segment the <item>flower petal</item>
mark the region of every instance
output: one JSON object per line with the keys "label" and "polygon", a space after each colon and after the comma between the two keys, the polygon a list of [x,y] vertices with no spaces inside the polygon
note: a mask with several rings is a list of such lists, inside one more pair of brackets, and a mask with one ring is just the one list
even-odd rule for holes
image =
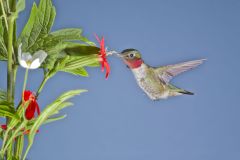
{"label": "flower petal", "polygon": [[36,107],[34,102],[31,101],[27,107],[26,111],[25,112],[25,116],[27,120],[30,120],[34,118],[35,108],[36,110],[35,106]]}
{"label": "flower petal", "polygon": [[22,48],[21,50],[22,44],[23,43],[21,43],[18,48],[18,61],[20,65],[24,68],[29,68],[28,64],[27,66],[27,61],[31,61],[32,57],[30,53],[22,53]]}
{"label": "flower petal", "polygon": [[105,78],[107,79],[109,75],[110,71],[110,67],[108,63],[106,62],[105,61],[104,65],[106,69],[106,74]]}
{"label": "flower petal", "polygon": [[28,90],[25,90],[24,93],[24,101],[28,101],[29,100],[31,95],[32,95],[32,92]]}
{"label": "flower petal", "polygon": [[33,60],[29,67],[29,69],[35,69],[39,68],[41,64],[38,58],[34,60]]}
{"label": "flower petal", "polygon": [[95,33],[95,36],[100,45],[99,56],[100,61],[101,65],[101,71],[104,71],[104,68],[106,68],[106,77],[105,75],[106,79],[107,79],[109,75],[110,71],[110,67],[107,61],[106,55],[107,57],[105,46],[105,40],[103,36],[101,40],[100,39]]}
{"label": "flower petal", "polygon": [[28,52],[23,52],[21,55],[21,60],[28,62],[29,60],[31,63],[32,59],[32,55]]}
{"label": "flower petal", "polygon": [[46,58],[47,56],[47,53],[45,51],[41,50],[38,51],[33,54],[32,61],[36,60],[34,59],[39,59],[39,62],[41,65]]}
{"label": "flower petal", "polygon": [[99,43],[101,42],[97,34],[93,34],[95,35],[95,37]]}
{"label": "flower petal", "polygon": [[46,58],[47,57],[47,53],[45,51],[41,50],[38,51],[33,54],[33,57],[29,52],[23,53],[22,52],[22,43],[21,43],[18,48],[18,59],[19,63],[22,67],[30,69],[34,69],[39,68],[42,63]]}
{"label": "flower petal", "polygon": [[24,68],[29,68],[29,67],[26,62],[27,61],[21,60],[20,59],[19,64]]}
{"label": "flower petal", "polygon": [[38,103],[36,101],[36,106],[37,114],[40,115],[40,109]]}
{"label": "flower petal", "polygon": [[40,50],[36,52],[35,52],[32,58],[32,62],[29,68],[30,69],[35,69],[40,67],[42,63],[46,58],[47,57],[47,53],[45,51],[41,50]]}
{"label": "flower petal", "polygon": [[24,91],[24,101],[29,101],[29,103],[27,107],[26,106],[25,115],[26,119],[29,120],[33,119],[35,115],[36,110],[38,115],[40,114],[40,109],[38,103],[37,103],[35,95],[30,91]]}
{"label": "flower petal", "polygon": [[18,48],[18,58],[19,64],[22,59],[22,51],[21,46],[22,48],[22,43],[21,43]]}

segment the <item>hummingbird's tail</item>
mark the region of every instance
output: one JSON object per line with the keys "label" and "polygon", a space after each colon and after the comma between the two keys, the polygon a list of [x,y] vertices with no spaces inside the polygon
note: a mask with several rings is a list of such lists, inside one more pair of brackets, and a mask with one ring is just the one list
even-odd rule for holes
{"label": "hummingbird's tail", "polygon": [[189,95],[194,95],[194,93],[184,90],[178,92],[184,94]]}
{"label": "hummingbird's tail", "polygon": [[195,94],[191,92],[180,88],[178,88],[173,85],[169,84],[170,92],[170,96],[176,96],[185,94],[188,95],[193,95]]}

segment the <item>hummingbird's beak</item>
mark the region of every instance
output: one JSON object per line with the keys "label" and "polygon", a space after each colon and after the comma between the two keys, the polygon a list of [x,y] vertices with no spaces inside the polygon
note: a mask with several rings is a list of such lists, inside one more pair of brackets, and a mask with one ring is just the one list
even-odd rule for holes
{"label": "hummingbird's beak", "polygon": [[105,54],[107,54],[107,56],[114,55],[121,58],[124,58],[123,54],[120,53],[116,51],[112,50],[113,51],[109,51]]}
{"label": "hummingbird's beak", "polygon": [[118,57],[123,58],[123,55],[120,53],[116,53],[117,58]]}
{"label": "hummingbird's beak", "polygon": [[113,55],[117,55],[117,57],[119,53],[117,51],[111,50],[112,51],[108,51],[106,52],[107,56]]}

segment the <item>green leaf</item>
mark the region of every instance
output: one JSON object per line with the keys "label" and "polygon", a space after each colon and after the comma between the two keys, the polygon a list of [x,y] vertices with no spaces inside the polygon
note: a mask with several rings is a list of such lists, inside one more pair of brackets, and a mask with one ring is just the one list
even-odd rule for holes
{"label": "green leaf", "polygon": [[[26,120],[22,121],[19,124],[19,118],[17,119],[12,118],[8,124],[7,129],[4,133],[2,145],[1,153],[4,154],[6,150],[12,141],[16,136],[18,133],[20,129],[21,131],[21,127],[25,127],[24,125],[26,124]],[[25,107],[21,104],[17,110],[15,114],[19,117],[23,116],[25,109]],[[14,127],[14,132],[10,134],[8,134]],[[25,104],[27,107],[29,103],[29,102],[28,100]]]}
{"label": "green leaf", "polygon": [[18,0],[16,6],[16,11],[18,14],[25,9],[25,0]]}
{"label": "green leaf", "polygon": [[93,46],[95,46],[95,44],[94,43],[90,41],[86,38],[82,36],[82,29],[76,28],[65,28],[67,29],[63,29],[52,32],[51,34],[53,37],[55,39],[63,41],[66,41],[79,40]]}
{"label": "green leaf", "polygon": [[43,123],[45,124],[52,123],[53,122],[64,119],[64,117],[65,119],[67,115],[63,115],[61,116],[49,118]]}
{"label": "green leaf", "polygon": [[4,33],[3,19],[1,17],[0,19],[0,36],[3,37]]}
{"label": "green leaf", "polygon": [[24,155],[24,158],[22,159],[25,159],[33,143],[33,142],[36,132],[39,128],[49,117],[59,113],[60,110],[69,106],[73,104],[66,101],[74,96],[75,96],[83,92],[86,92],[86,90],[71,90],[73,91],[69,91],[63,94],[59,97],[53,102],[45,108],[42,112],[37,118],[35,122],[32,127],[31,126],[30,132],[28,136],[28,146]]}
{"label": "green leaf", "polygon": [[52,37],[53,35],[53,39],[55,39],[63,41],[68,40],[66,41],[71,40],[81,40],[82,38],[82,29],[72,28],[66,28],[68,29],[63,29],[52,32],[51,33]]}
{"label": "green leaf", "polygon": [[[73,42],[68,42],[71,40],[79,40],[83,41],[83,39],[86,43],[91,44],[91,42],[81,35],[81,30],[79,29],[62,29],[64,30],[59,30],[55,32],[53,32],[46,37],[42,39],[43,41],[41,45],[41,49],[45,50],[48,54],[48,56],[45,62],[42,66],[46,68],[51,69],[53,68],[55,63],[57,62],[59,58],[61,59],[67,55],[75,52],[78,51],[77,55],[78,54],[83,55],[88,55],[97,53],[99,49],[97,47],[93,46],[88,46],[84,44],[75,43]],[[75,47],[79,48],[81,49],[79,49],[75,51]],[[66,54],[67,53],[65,51],[70,52]],[[73,52],[70,50],[73,49]]]}
{"label": "green leaf", "polygon": [[7,60],[7,50],[4,39],[4,28],[3,23],[1,17],[0,19],[0,60]]}
{"label": "green leaf", "polygon": [[65,69],[61,70],[61,71],[69,73],[74,75],[88,77],[89,76],[87,71],[82,67],[81,68],[71,69],[73,70]]}
{"label": "green leaf", "polygon": [[[64,115],[60,116],[48,118],[47,120],[45,120],[43,124],[46,124],[54,122],[60,120],[64,119],[66,116],[67,115]],[[28,122],[25,129],[26,131],[31,129],[36,120],[37,119],[35,119],[28,121]],[[15,136],[17,137],[22,135],[22,132],[20,132]]]}
{"label": "green leaf", "polygon": [[[82,36],[82,30],[77,28],[73,28],[63,29],[50,33],[52,25],[54,21],[56,13],[51,1],[52,0],[41,0],[38,7],[34,2],[29,19],[18,39],[18,45],[22,42],[22,48],[23,52],[28,52],[33,53],[39,50],[43,50],[47,52],[48,56],[42,66],[45,68],[52,69],[57,60],[64,57],[61,53],[72,43],[68,42],[77,40],[88,44],[89,45],[95,45],[86,38]],[[92,46],[95,50],[97,48]]]}
{"label": "green leaf", "polygon": [[89,46],[81,44],[75,43],[69,43],[65,49],[64,48],[64,52],[68,55],[73,56],[77,56],[92,55],[98,55],[99,53],[99,48],[95,46]]}
{"label": "green leaf", "polygon": [[88,72],[83,68],[88,66],[92,67],[96,67],[99,66],[99,55],[98,57],[99,48],[98,48],[94,46],[89,46],[81,44],[77,44],[75,43],[69,42],[65,48],[61,53],[58,58],[51,58],[52,60],[52,62],[46,63],[45,66],[46,67],[51,69],[51,65],[55,67],[52,69],[52,73],[55,73],[59,71],[67,72],[74,75],[85,76],[85,77],[88,76]]}
{"label": "green leaf", "polygon": [[93,67],[99,66],[99,60],[98,56],[99,48],[98,48],[94,46],[89,46],[81,44],[73,43],[74,42],[72,42],[65,43],[65,46],[62,46],[62,51],[57,57],[53,56],[49,56],[46,62],[45,64],[44,62],[44,67],[51,69],[54,68],[55,72],[60,71],[62,71],[70,73],[77,75],[87,76],[86,71],[85,73],[83,69],[80,69],[87,66],[95,66]]}
{"label": "green leaf", "polygon": [[73,70],[74,69],[88,66],[92,66],[96,67],[99,66],[99,61],[98,56],[99,52],[99,48],[94,46],[88,46],[74,43],[69,44],[63,52],[70,56],[69,57],[65,62],[64,68],[69,70]]}
{"label": "green leaf", "polygon": [[[99,48],[94,46],[96,45],[90,41],[82,35],[82,29],[76,28],[70,28],[58,30],[50,33],[51,27],[54,21],[56,13],[51,1],[52,0],[41,0],[38,7],[34,2],[32,9],[29,19],[18,39],[18,45],[22,42],[22,48],[23,52],[28,52],[33,53],[39,50],[43,50],[47,52],[48,56],[42,65],[42,67],[55,71],[51,73],[55,73],[58,71],[62,71],[70,73],[75,75],[88,76],[87,71],[82,67],[89,66],[98,66],[98,56]],[[67,56],[71,56],[70,60],[65,63],[62,63],[62,60]],[[77,43],[70,41],[77,41],[84,42],[85,45]]]}
{"label": "green leaf", "polygon": [[[62,119],[66,117],[66,115],[61,115],[63,116],[51,117],[46,119],[43,124],[46,124],[54,122]],[[27,130],[31,129],[34,124],[36,121],[36,119],[31,119],[33,120],[28,121],[27,127],[26,130]]]}
{"label": "green leaf", "polygon": [[7,93],[4,91],[0,89],[0,101],[7,101]]}
{"label": "green leaf", "polygon": [[[7,150],[8,146],[9,148],[12,142],[17,136],[20,132],[22,132],[21,130],[25,128],[27,123],[27,120],[25,119],[15,128],[14,128],[13,132],[7,140],[7,142],[4,135],[4,140],[2,146],[1,153],[4,154]],[[6,136],[9,130],[9,125],[7,131],[5,131],[5,134]]]}
{"label": "green leaf", "polygon": [[97,62],[99,63],[98,61],[98,57],[97,59],[96,55],[91,55],[87,56],[72,56],[68,59],[69,60],[65,62],[64,69],[67,70],[71,70],[83,67],[88,66]]}
{"label": "green leaf", "polygon": [[19,117],[16,113],[13,107],[12,106],[12,105],[5,101],[1,101],[0,104],[0,116],[3,117],[9,117],[15,119],[19,119]]}
{"label": "green leaf", "polygon": [[[31,33],[35,30],[33,29],[36,19],[36,17],[38,13],[38,9],[36,4],[34,3],[31,11],[30,16],[27,23],[26,24],[21,34],[18,39],[18,46],[21,42],[23,45],[24,51],[26,51],[26,49],[29,45],[29,43],[33,43],[33,40],[29,39],[31,38]],[[39,28],[41,27],[40,25]]]}
{"label": "green leaf", "polygon": [[39,6],[37,6],[34,2],[32,9],[30,16],[30,17],[21,34],[19,38],[18,39],[18,44],[22,43],[22,47],[23,51],[27,51],[32,53],[40,49],[40,47],[44,37],[46,37],[50,31],[54,21],[56,14],[55,9],[52,4],[51,0],[41,0]]}

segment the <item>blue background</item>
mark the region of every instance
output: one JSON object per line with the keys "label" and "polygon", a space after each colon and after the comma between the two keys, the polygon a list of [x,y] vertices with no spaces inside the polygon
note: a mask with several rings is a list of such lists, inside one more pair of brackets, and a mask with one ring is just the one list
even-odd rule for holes
{"label": "blue background", "polygon": [[[140,50],[145,61],[152,66],[166,65],[194,59],[207,58],[207,62],[195,69],[177,77],[172,81],[175,85],[194,92],[195,96],[183,96],[161,101],[151,101],[138,87],[130,70],[116,57],[110,57],[111,73],[108,80],[104,79],[104,74],[100,72],[100,68],[92,68],[88,69],[90,77],[86,78],[73,76],[65,73],[59,73],[54,78],[50,79],[39,98],[39,103],[42,109],[64,91],[79,88],[90,90],[74,99],[75,106],[63,111],[69,115],[66,119],[42,127],[29,154],[28,160],[146,160],[240,160],[240,130],[239,126],[240,116],[239,102],[240,98],[239,73],[240,43],[240,0],[174,0],[170,1],[164,0],[120,0],[74,0],[60,1],[54,0],[57,11],[56,22],[52,30],[68,27],[81,27],[85,30],[84,35],[95,41],[93,34],[104,35],[106,39],[106,45],[118,51],[128,48],[135,48]],[[35,91],[42,79],[42,71],[31,71],[27,88]],[[27,0],[27,11],[22,13],[18,22],[20,30],[26,22],[33,0]],[[17,94],[20,95],[22,86],[24,69],[20,69],[18,73]],[[1,74],[6,72],[5,63],[1,63],[0,67]],[[1,76],[0,84],[3,89],[7,79]]]}

